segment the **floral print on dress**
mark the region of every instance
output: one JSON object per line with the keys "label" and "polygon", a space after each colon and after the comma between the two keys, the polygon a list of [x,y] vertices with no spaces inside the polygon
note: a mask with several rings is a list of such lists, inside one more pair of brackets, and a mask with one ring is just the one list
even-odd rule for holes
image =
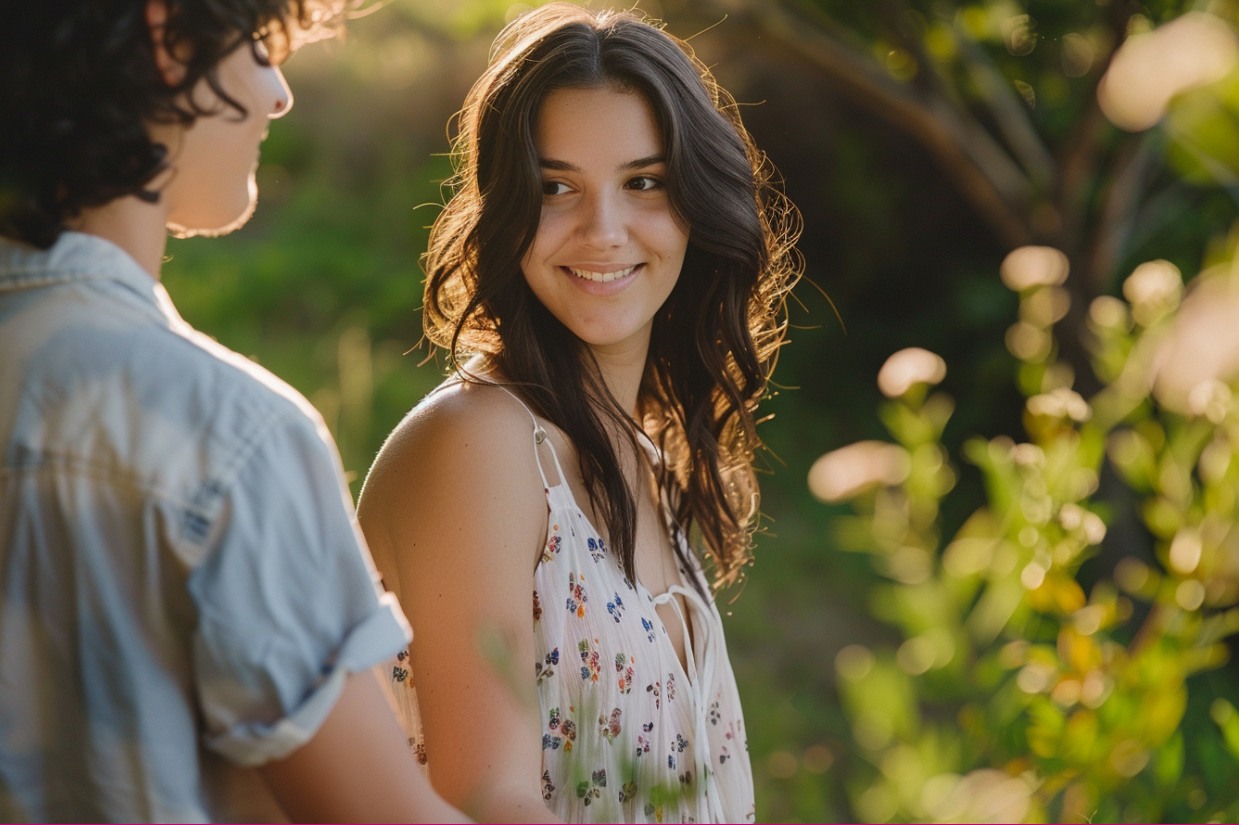
{"label": "floral print on dress", "polygon": [[630,657],[626,654],[621,652],[616,654],[615,661],[615,668],[618,675],[618,687],[621,694],[626,695],[630,693],[632,688],[635,672],[635,657]]}
{"label": "floral print on dress", "polygon": [[[677,768],[677,755],[683,754],[688,747],[688,743],[681,734],[677,733],[670,746],[670,752],[668,755],[668,767],[673,770]],[[683,783],[683,774],[679,778]]]}
{"label": "floral print on dress", "polygon": [[621,622],[624,606],[621,598],[616,591],[612,600],[608,602],[606,606],[608,612],[617,624]]}
{"label": "floral print on dress", "polygon": [[583,639],[578,644],[578,649],[582,665],[580,669],[581,679],[597,683],[601,670],[600,657],[597,647],[598,639],[594,639],[594,645],[590,644],[589,640]]}
{"label": "floral print on dress", "polygon": [[397,684],[401,684],[408,688],[414,688],[414,681],[410,670],[407,666],[408,652],[403,650],[396,654],[396,663],[392,668],[392,678]]}
{"label": "floral print on dress", "polygon": [[558,665],[560,655],[557,647],[544,657],[542,662],[535,663],[535,671],[536,683],[540,685],[545,680],[554,675],[555,671],[554,666]]}
{"label": "floral print on dress", "polygon": [[561,729],[564,741],[564,752],[569,753],[572,751],[574,742],[576,738],[576,726],[574,721],[570,719],[565,719],[562,724]]}
{"label": "floral print on dress", "polygon": [[590,805],[593,800],[601,797],[601,790],[605,788],[607,784],[606,769],[601,769],[593,772],[590,780],[578,783],[576,790],[578,798],[582,800],[585,806]]}
{"label": "floral print on dress", "polygon": [[551,528],[549,536],[541,557],[541,561],[545,563],[551,561],[555,555],[559,553],[562,545],[562,538],[559,534],[559,525],[555,524]]}
{"label": "floral print on dress", "polygon": [[569,614],[574,614],[579,618],[584,618],[586,614],[585,603],[588,600],[584,585],[584,575],[578,576],[573,572],[568,573],[568,595],[566,603],[566,608]]}
{"label": "floral print on dress", "polygon": [[587,546],[591,557],[595,563],[601,562],[605,558],[606,550],[604,539],[591,537],[587,539]]}
{"label": "floral print on dress", "polygon": [[616,708],[611,711],[609,718],[601,714],[598,719],[600,730],[600,734],[608,743],[612,743],[622,733],[622,726],[620,721],[622,716],[622,709]]}
{"label": "floral print on dress", "polygon": [[554,750],[559,748],[563,740],[561,736],[555,735],[555,732],[559,731],[561,725],[560,712],[558,706],[550,711],[547,726],[549,733],[544,733],[542,745],[543,750]]}
{"label": "floral print on dress", "polygon": [[537,590],[533,590],[533,619],[535,623],[540,620],[543,612]]}

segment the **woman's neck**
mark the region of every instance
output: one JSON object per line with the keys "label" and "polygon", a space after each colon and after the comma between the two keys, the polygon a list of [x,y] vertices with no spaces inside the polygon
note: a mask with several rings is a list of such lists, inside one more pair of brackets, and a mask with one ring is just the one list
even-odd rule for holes
{"label": "woman's neck", "polygon": [[590,347],[603,382],[612,396],[622,409],[627,411],[635,418],[637,414],[638,399],[642,380],[645,370],[649,347],[649,337],[648,333],[618,344],[600,347]]}

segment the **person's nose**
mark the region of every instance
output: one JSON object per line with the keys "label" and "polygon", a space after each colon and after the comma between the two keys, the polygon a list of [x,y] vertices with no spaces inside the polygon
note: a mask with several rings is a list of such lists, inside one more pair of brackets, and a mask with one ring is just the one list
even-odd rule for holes
{"label": "person's nose", "polygon": [[583,198],[580,231],[583,242],[590,247],[600,249],[609,249],[621,246],[627,241],[627,224],[623,206],[617,193],[603,191],[590,194]]}
{"label": "person's nose", "polygon": [[277,119],[287,114],[292,107],[294,100],[291,90],[281,70],[273,65],[274,80],[277,85],[275,97],[267,116],[271,119]]}

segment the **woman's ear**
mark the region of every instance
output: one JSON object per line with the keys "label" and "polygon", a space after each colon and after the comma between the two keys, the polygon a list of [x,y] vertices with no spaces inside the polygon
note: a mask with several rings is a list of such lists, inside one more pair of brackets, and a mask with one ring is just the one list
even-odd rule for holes
{"label": "woman's ear", "polygon": [[174,87],[179,86],[184,80],[186,72],[186,64],[173,55],[168,46],[166,34],[169,11],[167,0],[148,0],[145,7],[145,19],[150,32],[156,66],[167,85]]}

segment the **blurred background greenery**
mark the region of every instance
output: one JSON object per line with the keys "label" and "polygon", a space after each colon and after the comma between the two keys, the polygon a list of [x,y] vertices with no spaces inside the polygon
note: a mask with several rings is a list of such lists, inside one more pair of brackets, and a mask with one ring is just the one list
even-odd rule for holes
{"label": "blurred background greenery", "polygon": [[[876,409],[883,398],[874,379],[890,353],[914,345],[944,357],[953,411],[932,443],[953,462],[950,496],[933,492],[934,518],[918,535],[938,578],[945,541],[994,496],[993,471],[959,460],[970,436],[1025,438],[1025,398],[1062,385],[1090,399],[1114,379],[1093,370],[1098,350],[1088,311],[1099,296],[1116,295],[1137,264],[1159,258],[1187,278],[1232,254],[1239,207],[1239,74],[1235,70],[1235,3],[1158,0],[650,0],[637,5],[690,43],[740,102],[747,126],[784,176],[786,192],[804,213],[806,276],[791,305],[792,341],[781,357],[764,437],[763,528],[747,583],[719,597],[746,712],[761,821],[931,818],[935,811],[890,801],[880,789],[899,778],[899,708],[935,716],[942,729],[967,730],[963,704],[916,681],[890,681],[887,740],[872,735],[836,673],[861,673],[866,651],[903,650],[914,635],[891,608],[889,583],[903,575],[879,554],[846,552],[852,507],[815,499],[805,481],[816,458],[852,441],[889,438]],[[417,264],[449,174],[447,124],[484,66],[494,33],[528,5],[494,0],[390,0],[350,23],[346,39],[306,47],[285,66],[297,102],[291,115],[273,124],[259,172],[260,208],[248,226],[225,239],[171,241],[164,281],[186,320],[284,377],[314,402],[336,435],[355,493],[384,436],[443,375],[442,364],[420,347],[421,273]],[[1184,682],[1180,771],[1188,780],[1175,807],[1098,807],[1099,800],[1065,782],[1030,817],[1121,819],[1151,815],[1203,819],[1224,814],[1237,769],[1217,700],[1239,701],[1239,673],[1215,644],[1214,659]],[[1096,455],[1099,488],[1085,505],[1108,521],[1105,539],[1064,569],[1086,592],[1095,592],[1127,557],[1165,567],[1162,540],[1139,515],[1140,495]],[[1066,276],[1041,327],[1011,325],[1038,312],[998,277],[1006,254],[1032,243],[1062,250]],[[954,776],[987,765],[1013,777],[1031,766],[996,761],[995,750],[962,757],[941,742],[940,776]],[[1021,717],[1009,719],[1008,754],[1028,745]],[[1003,642],[1046,632],[1019,621],[999,633]],[[889,672],[934,679],[906,655]],[[1220,24],[1165,28],[1186,15]],[[971,789],[939,782],[928,795]],[[1046,364],[1061,365],[1051,385],[1045,385]],[[919,733],[916,748],[937,747]],[[1196,609],[1226,608],[1224,598]]]}

